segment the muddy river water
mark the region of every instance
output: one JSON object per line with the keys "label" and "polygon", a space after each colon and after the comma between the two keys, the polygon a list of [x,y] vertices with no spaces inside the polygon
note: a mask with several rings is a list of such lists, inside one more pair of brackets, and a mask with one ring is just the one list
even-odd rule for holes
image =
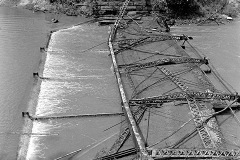
{"label": "muddy river water", "polygon": [[[46,59],[44,70],[40,75],[50,79],[44,80],[38,86],[32,75],[33,72],[37,71],[42,58],[42,53],[39,52],[39,47],[44,46],[46,42],[46,35],[54,26],[48,21],[48,17],[41,13],[33,13],[29,11],[14,8],[12,9],[2,7],[0,10],[0,118],[0,159],[6,160],[19,159],[39,160],[42,159],[53,159],[75,150],[90,146],[78,155],[84,159],[88,159],[92,157],[92,153],[104,147],[110,141],[118,136],[118,128],[114,128],[105,132],[99,132],[120,121],[118,117],[90,119],[92,118],[80,119],[67,119],[49,120],[37,122],[30,124],[20,116],[22,111],[28,111],[32,114],[40,116],[51,116],[95,113],[104,112],[121,112],[120,99],[114,74],[111,69],[111,60],[108,54],[107,42],[109,27],[99,27],[94,24],[74,27],[53,33]],[[240,21],[236,21],[219,26],[195,26],[173,27],[171,32],[178,33],[183,33],[193,37],[191,44],[208,57],[217,70],[222,76],[236,91],[240,92],[240,85],[239,81],[240,77]],[[89,50],[85,50],[91,47],[103,43],[96,48]],[[69,20],[70,25],[75,20]],[[32,131],[35,135],[29,136]]]}

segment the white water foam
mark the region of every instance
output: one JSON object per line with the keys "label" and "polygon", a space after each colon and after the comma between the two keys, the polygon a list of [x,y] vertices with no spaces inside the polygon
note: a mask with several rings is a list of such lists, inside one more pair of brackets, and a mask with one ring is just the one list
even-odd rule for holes
{"label": "white water foam", "polygon": [[[105,106],[109,105],[107,101],[101,99],[103,95],[108,95],[111,91],[105,89],[109,82],[109,77],[113,77],[113,75],[106,66],[105,61],[101,64],[100,60],[106,58],[101,55],[108,51],[106,49],[98,50],[94,49],[88,52],[79,52],[80,47],[88,47],[83,36],[88,36],[85,31],[82,35],[83,28],[76,26],[71,28],[58,31],[53,33],[50,41],[46,59],[43,74],[41,77],[43,77],[40,89],[38,101],[36,109],[35,116],[53,116],[77,113],[84,113],[88,111],[98,112],[98,108],[90,107],[100,104]],[[44,143],[46,138],[31,135],[27,155],[27,160],[34,160],[40,158],[46,159],[48,153],[42,153],[48,149],[44,148],[51,144]],[[33,133],[50,134],[55,130],[56,133],[56,128],[65,126],[62,121],[59,123],[53,125],[51,121],[46,121],[46,123],[34,122],[32,130]],[[97,138],[92,135],[90,136],[83,132],[79,134],[85,137],[81,143],[76,146],[81,145],[88,144],[86,138],[92,141],[97,141]],[[76,124],[69,123],[64,131],[57,131],[57,132],[65,134],[59,139],[64,140],[66,129],[77,130],[79,129],[71,126]],[[70,138],[79,137],[78,133],[73,132]],[[92,99],[91,98],[96,96],[97,101],[89,103]],[[82,126],[78,127],[84,127],[81,121]],[[60,150],[64,150],[62,147]],[[93,43],[98,43],[97,41]]]}
{"label": "white water foam", "polygon": [[56,81],[44,81],[46,82],[42,82],[40,95],[39,96],[39,101],[36,110],[36,115],[40,115],[43,116],[60,113],[64,113],[69,110],[72,109],[66,105],[69,103],[69,100],[62,98],[66,92],[66,90],[68,90],[67,94],[70,95],[72,94],[73,95],[78,92],[84,90],[88,89],[92,89],[92,87],[90,86],[83,86],[78,82],[70,82],[62,81],[64,82]]}
{"label": "white water foam", "polygon": [[35,135],[31,136],[28,149],[27,154],[26,160],[34,160],[40,158],[46,159],[44,158],[46,158],[42,150],[46,149],[46,146],[44,144],[40,144],[39,142],[42,136],[52,136],[56,136],[54,135],[55,134],[51,135],[51,133],[50,133],[52,129],[58,128],[61,126],[55,126],[51,124],[44,123],[36,121],[34,121],[33,124],[32,132]]}
{"label": "white water foam", "polygon": [[[31,134],[21,136],[20,145],[19,144],[20,149],[18,153],[18,160],[34,160],[38,158],[36,157],[44,157],[43,153],[41,152],[41,148],[43,147],[39,142],[39,137],[35,135],[30,135],[33,133],[36,133],[34,134],[41,132],[41,134],[45,133],[49,133],[49,129],[50,129],[49,125],[37,122],[33,122],[30,120],[26,118],[25,120],[24,127],[22,133],[31,133]],[[37,91],[38,86],[34,87],[33,93],[29,102],[27,110],[34,115],[34,111],[35,112],[37,108],[34,108],[38,105],[39,95],[37,94],[41,94],[42,88],[42,83],[40,87],[40,92],[39,90]],[[53,42],[55,33],[53,33],[51,39],[49,43],[49,49],[55,43]]]}

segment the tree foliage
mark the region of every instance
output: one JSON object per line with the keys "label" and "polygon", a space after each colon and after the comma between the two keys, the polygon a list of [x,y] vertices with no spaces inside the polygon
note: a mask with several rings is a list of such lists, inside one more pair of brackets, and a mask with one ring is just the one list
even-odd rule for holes
{"label": "tree foliage", "polygon": [[186,17],[193,16],[201,13],[198,11],[200,10],[199,5],[196,4],[194,0],[166,0],[167,6],[171,14],[175,16],[176,17]]}

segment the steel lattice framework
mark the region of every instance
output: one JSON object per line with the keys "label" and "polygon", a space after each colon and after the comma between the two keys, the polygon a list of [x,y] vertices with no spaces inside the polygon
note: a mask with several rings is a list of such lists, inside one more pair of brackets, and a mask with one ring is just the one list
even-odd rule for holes
{"label": "steel lattice framework", "polygon": [[178,35],[172,36],[168,34],[163,34],[165,35],[159,35],[143,37],[138,39],[127,39],[116,41],[113,43],[117,44],[120,49],[114,50],[114,53],[117,54],[128,49],[141,45],[150,43],[154,42],[170,40],[182,40],[187,41],[188,39],[192,39],[192,37],[189,37],[185,35]]}
{"label": "steel lattice framework", "polygon": [[151,156],[151,157],[159,159],[164,158],[183,158],[181,159],[190,158],[215,158],[234,159],[239,159],[240,157],[240,150],[223,150],[205,149],[148,149],[148,151]]}
{"label": "steel lattice framework", "polygon": [[124,69],[128,72],[130,72],[146,68],[154,67],[164,65],[180,64],[185,63],[195,63],[204,64],[208,64],[208,60],[206,59],[189,58],[187,57],[183,57],[179,58],[167,58],[159,59],[155,61],[145,63],[141,64],[132,64],[120,65],[117,67],[122,68],[126,68]]}
{"label": "steel lattice framework", "polygon": [[137,39],[129,39],[118,41],[115,43],[118,45],[119,49],[115,50],[114,51],[115,54],[117,54],[124,51],[134,47],[136,47],[140,45],[146,44],[154,42],[170,40],[174,39],[171,37],[173,36],[167,35],[161,35],[157,36],[153,36],[145,37]]}
{"label": "steel lattice framework", "polygon": [[[206,118],[209,118],[210,113],[211,114],[213,114],[214,111],[207,108],[205,105],[201,106],[197,103],[194,97],[188,97],[190,96],[186,97],[186,98],[188,102],[189,108],[191,112],[196,126],[200,137],[202,141],[205,148],[217,148],[221,147],[225,148],[224,147],[223,141],[224,142],[223,136],[218,125],[216,120],[215,117],[211,117],[207,123],[206,122],[206,126],[204,125],[202,125]],[[187,86],[186,86],[173,75],[170,71],[163,67],[161,67],[160,70],[172,81],[182,90],[187,93],[187,91],[189,91]],[[201,112],[200,110],[201,107]]]}
{"label": "steel lattice framework", "polygon": [[[121,147],[122,147],[123,143],[127,140],[130,135],[130,131],[129,127],[126,127],[121,133],[117,140],[114,143],[110,149],[107,154],[110,155],[118,152]],[[146,111],[146,108],[142,107],[141,108],[137,110],[134,116],[134,117],[136,120],[137,124],[139,124],[143,116],[145,111]]]}
{"label": "steel lattice framework", "polygon": [[[188,158],[209,159],[217,158],[230,159],[240,159],[240,150],[225,150],[224,140],[216,120],[213,116],[215,112],[207,107],[205,103],[201,103],[201,100],[214,100],[212,99],[222,100],[235,101],[240,99],[239,95],[229,94],[224,94],[204,92],[196,92],[190,91],[186,85],[176,76],[167,69],[159,66],[171,64],[192,63],[208,64],[207,59],[179,58],[167,58],[141,64],[130,64],[117,66],[115,55],[122,52],[141,45],[159,41],[172,40],[183,40],[184,42],[193,38],[184,35],[180,36],[177,35],[173,36],[169,34],[148,34],[142,35],[142,37],[137,39],[127,39],[115,41],[116,32],[119,27],[127,6],[130,0],[126,0],[121,8],[121,11],[118,18],[113,26],[111,34],[109,38],[109,46],[119,87],[125,112],[129,125],[129,127],[124,128],[119,137],[112,146],[107,155],[99,158],[102,159],[113,159],[122,157],[125,155],[140,153],[138,159],[164,159],[171,158],[184,159]],[[205,149],[172,149],[166,148],[162,149],[152,148],[146,148],[144,141],[144,137],[140,136],[141,130],[138,129],[138,125],[147,107],[155,104],[171,102],[174,101],[187,101],[190,110],[199,135],[204,145]],[[146,68],[156,67],[166,76],[163,78],[170,79],[178,87],[183,91],[172,94],[136,99],[127,100],[124,91],[118,67],[125,69],[128,77],[130,72]],[[124,151],[118,151],[131,133],[135,141],[135,147]],[[200,82],[205,84],[209,82],[205,79],[201,71],[194,73]],[[129,108],[134,106],[142,107],[134,115]],[[133,81],[131,85],[134,87]]]}
{"label": "steel lattice framework", "polygon": [[163,95],[151,97],[144,98],[138,99],[133,99],[129,100],[129,104],[132,105],[152,104],[166,103],[176,101],[186,101],[188,97],[189,98],[193,98],[196,100],[225,100],[232,101],[238,99],[240,100],[240,96],[239,95],[231,94],[210,93],[206,92],[199,92],[189,91],[187,92],[176,92],[172,94]]}

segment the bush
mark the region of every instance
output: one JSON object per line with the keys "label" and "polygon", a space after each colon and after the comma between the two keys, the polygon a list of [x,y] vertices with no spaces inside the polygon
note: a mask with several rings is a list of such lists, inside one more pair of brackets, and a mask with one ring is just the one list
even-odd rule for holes
{"label": "bush", "polygon": [[166,0],[167,6],[171,14],[175,16],[176,17],[187,18],[192,17],[196,15],[198,15],[200,14],[200,10],[199,5],[196,4],[194,0]]}
{"label": "bush", "polygon": [[230,5],[227,5],[224,9],[222,13],[234,18],[236,18],[238,15],[240,10],[240,6],[238,6],[240,5],[236,6],[232,4],[228,4]]}

